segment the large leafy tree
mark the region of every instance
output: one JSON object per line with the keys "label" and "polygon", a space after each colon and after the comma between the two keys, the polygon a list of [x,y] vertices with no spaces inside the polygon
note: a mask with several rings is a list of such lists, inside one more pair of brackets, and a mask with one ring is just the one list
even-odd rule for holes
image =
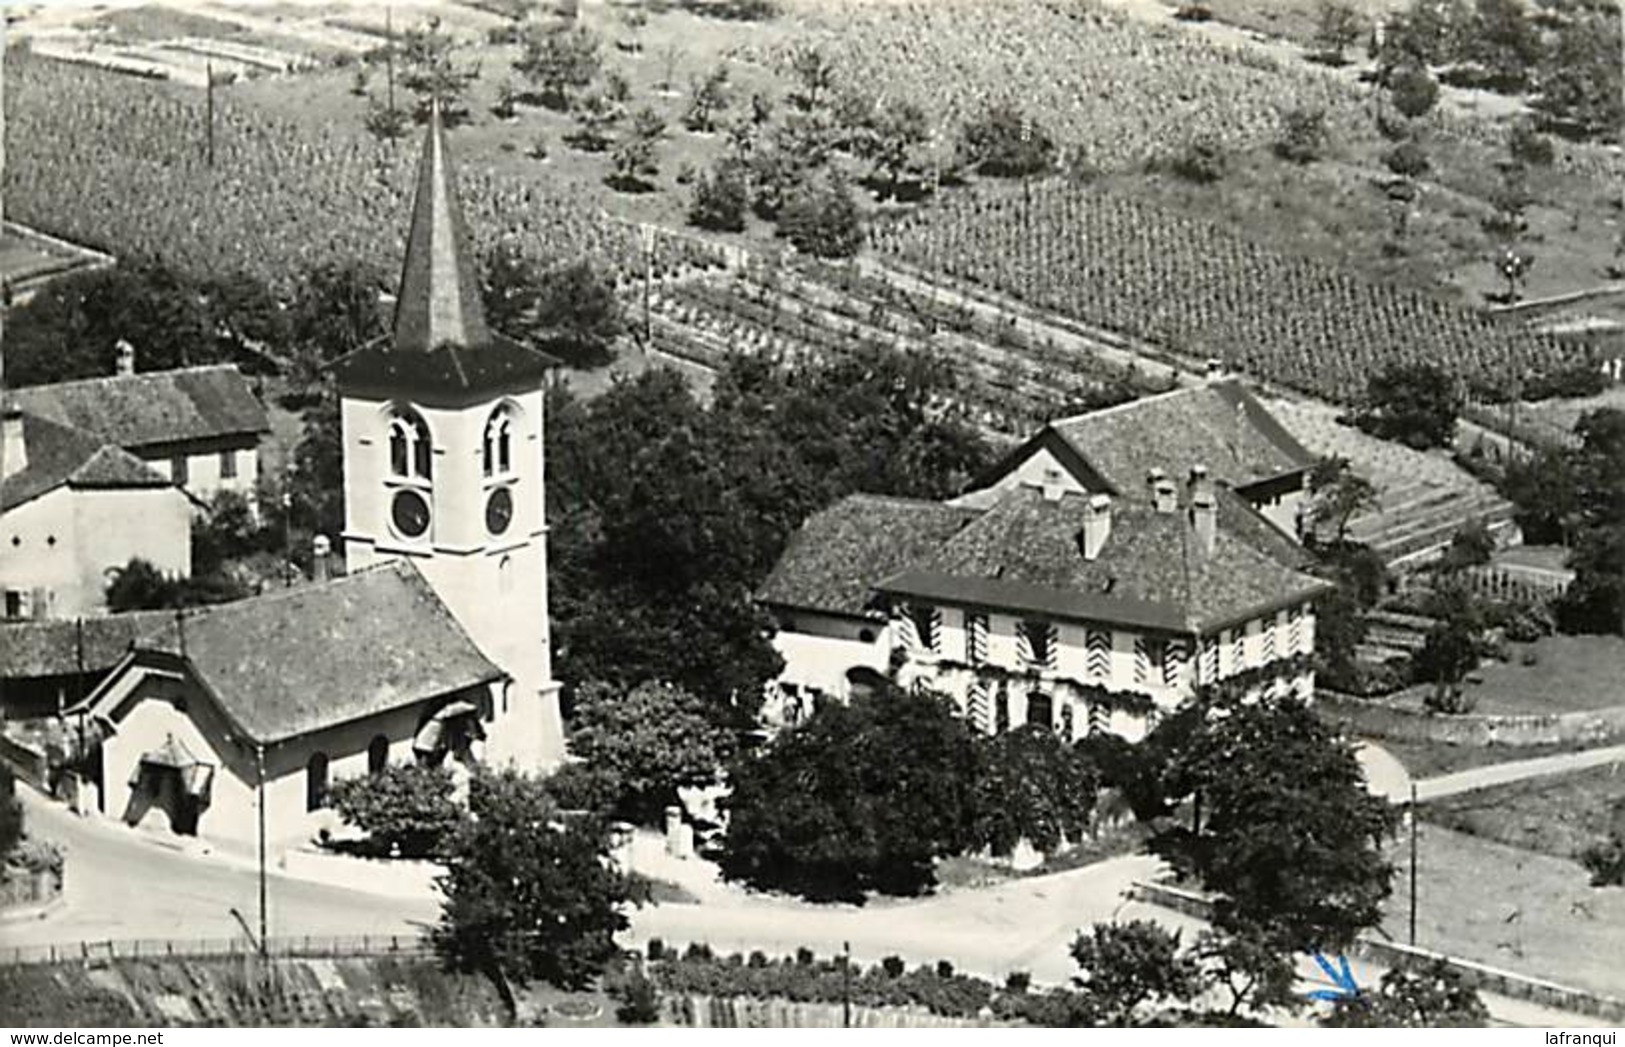
{"label": "large leafy tree", "polygon": [[455,797],[450,769],[398,764],[366,776],[339,780],[330,788],[330,801],[343,820],[366,834],[359,850],[368,855],[408,858],[430,858],[442,854],[459,826],[463,812]]}
{"label": "large leafy tree", "polygon": [[985,752],[978,781],[976,838],[996,855],[1009,855],[1018,842],[1025,840],[1042,853],[1053,851],[1064,841],[1078,842],[1090,826],[1096,794],[1096,779],[1087,757],[1051,730],[1031,725],[996,736],[984,744]]}
{"label": "large leafy tree", "polygon": [[782,733],[763,751],[733,770],[728,823],[720,860],[723,876],[762,889],[786,890],[814,900],[863,901],[866,891],[908,895],[920,893],[934,884],[934,860],[966,850],[973,839],[976,738],[947,698],[929,693],[891,689],[843,703],[824,703],[802,726]]}
{"label": "large leafy tree", "polygon": [[441,918],[431,935],[437,951],[454,968],[488,974],[500,985],[541,980],[565,989],[580,989],[593,981],[618,950],[613,937],[628,927],[627,906],[642,899],[637,883],[611,864],[609,827],[593,813],[563,813],[543,781],[506,770],[477,773],[470,783],[469,813],[448,845],[445,875],[438,881],[445,898]]}
{"label": "large leafy tree", "polygon": [[1243,702],[1224,695],[1202,695],[1190,702],[1182,713],[1156,728],[1179,734],[1167,781],[1170,796],[1199,797],[1200,824],[1164,827],[1152,840],[1152,849],[1216,895],[1215,924],[1226,931],[1261,933],[1288,949],[1341,948],[1379,920],[1393,871],[1381,844],[1397,823],[1393,807],[1368,792],[1351,747],[1297,698]]}
{"label": "large leafy tree", "polygon": [[713,785],[732,753],[733,735],[719,728],[703,701],[673,685],[651,681],[627,690],[597,682],[582,687],[576,692],[570,749],[590,767],[607,773],[619,791],[618,814],[649,825],[657,820],[666,806],[676,802],[678,788]]}
{"label": "large leafy tree", "polygon": [[24,816],[22,808],[15,794],[15,776],[8,766],[0,764],[0,864],[21,841],[24,833]]}
{"label": "large leafy tree", "polygon": [[1459,382],[1438,365],[1429,362],[1394,366],[1370,378],[1365,403],[1356,420],[1360,427],[1380,437],[1400,442],[1417,449],[1448,447],[1453,439],[1457,420],[1465,403]]}
{"label": "large leafy tree", "polygon": [[1619,53],[1619,13],[1613,5],[1605,4],[1584,9],[1574,8],[1560,22],[1537,78],[1537,93],[1531,104],[1547,127],[1572,137],[1599,137],[1618,133],[1622,116],[1621,64]]}

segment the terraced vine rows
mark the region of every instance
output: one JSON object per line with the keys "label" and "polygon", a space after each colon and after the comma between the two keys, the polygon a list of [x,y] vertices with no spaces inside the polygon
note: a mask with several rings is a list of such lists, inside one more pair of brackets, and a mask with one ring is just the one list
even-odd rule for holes
{"label": "terraced vine rows", "polygon": [[[9,153],[5,185],[8,217],[119,256],[158,259],[192,274],[243,273],[280,288],[306,268],[364,258],[393,273],[403,247],[417,149],[382,146],[358,128],[331,126],[315,131],[220,101],[217,114],[216,167],[206,166],[204,145],[205,103],[201,94],[19,54],[8,60],[6,98]],[[592,257],[621,270],[642,272],[644,252],[638,231],[547,187],[467,167],[459,172],[466,214],[481,248],[508,240],[543,263]],[[718,265],[717,255],[689,238],[657,237],[656,272]]]}
{"label": "terraced vine rows", "polygon": [[937,354],[952,364],[960,385],[954,397],[936,406],[943,410],[962,412],[991,432],[1022,438],[1047,419],[1090,406],[1101,406],[1163,387],[1136,371],[1030,338],[957,307],[906,294],[877,281],[836,269],[807,274],[787,270],[758,268],[735,277],[685,281],[661,286],[651,298],[651,325],[657,350],[714,367],[731,351],[767,353],[789,360],[846,355],[872,345]]}
{"label": "terraced vine rows", "polygon": [[1031,186],[1030,204],[1018,196],[962,195],[935,209],[880,228],[871,235],[877,250],[913,266],[1003,293],[1087,323],[1161,345],[1190,359],[1217,358],[1243,372],[1342,403],[1358,399],[1369,376],[1394,363],[1434,361],[1467,378],[1495,382],[1518,370],[1527,375],[1560,365],[1564,355],[1556,341],[1405,288],[1366,280],[1316,260],[1284,255],[1233,234],[1102,190],[1050,179]]}

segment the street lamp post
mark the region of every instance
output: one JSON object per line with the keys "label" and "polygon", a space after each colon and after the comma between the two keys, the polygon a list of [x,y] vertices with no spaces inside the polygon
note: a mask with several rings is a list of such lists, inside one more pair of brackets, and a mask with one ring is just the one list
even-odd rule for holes
{"label": "street lamp post", "polygon": [[1412,781],[1407,816],[1410,831],[1409,852],[1409,944],[1414,947],[1417,941],[1417,902],[1418,858],[1417,793],[1417,785]]}
{"label": "street lamp post", "polygon": [[258,869],[258,901],[259,951],[262,957],[267,956],[267,880],[266,857],[266,825],[264,743],[256,742],[255,746],[257,805]]}

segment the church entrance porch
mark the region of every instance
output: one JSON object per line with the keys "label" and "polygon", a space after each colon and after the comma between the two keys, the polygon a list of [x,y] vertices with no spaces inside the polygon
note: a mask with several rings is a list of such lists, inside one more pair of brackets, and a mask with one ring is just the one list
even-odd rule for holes
{"label": "church entrance porch", "polygon": [[191,836],[196,836],[201,813],[207,808],[215,768],[196,759],[184,745],[169,735],[163,745],[142,755],[130,780],[130,794],[123,817],[127,825]]}

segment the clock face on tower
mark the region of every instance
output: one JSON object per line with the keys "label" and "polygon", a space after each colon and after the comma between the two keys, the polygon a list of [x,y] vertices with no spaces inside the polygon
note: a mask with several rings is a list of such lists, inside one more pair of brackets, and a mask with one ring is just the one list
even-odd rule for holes
{"label": "clock face on tower", "polygon": [[490,493],[485,510],[488,532],[494,536],[499,536],[506,532],[512,520],[514,508],[513,498],[510,488],[500,487]]}
{"label": "clock face on tower", "polygon": [[427,532],[430,520],[430,510],[428,502],[421,493],[411,490],[401,490],[395,494],[391,504],[391,518],[396,531],[405,538],[420,538]]}

